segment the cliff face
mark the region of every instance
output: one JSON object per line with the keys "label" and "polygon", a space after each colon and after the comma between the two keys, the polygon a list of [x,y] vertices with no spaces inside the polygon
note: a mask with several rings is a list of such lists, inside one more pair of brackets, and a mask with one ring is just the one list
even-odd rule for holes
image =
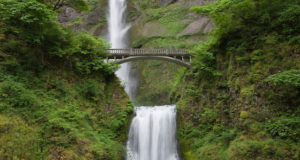
{"label": "cliff face", "polygon": [[73,7],[67,6],[66,5],[62,7],[61,8],[58,14],[58,22],[62,23],[63,25],[67,26],[72,29],[80,32],[85,31],[92,35],[106,37],[107,35],[107,24],[106,19],[108,7],[106,6],[108,5],[107,0],[95,0],[97,1],[90,0],[89,2],[88,0],[89,8],[91,8],[87,11],[79,11]]}
{"label": "cliff face", "polygon": [[[205,35],[213,26],[209,18],[199,16],[196,14],[188,11],[190,7],[198,5],[204,5],[210,1],[199,0],[183,1],[184,0],[174,1],[171,0],[167,1],[146,1],[128,0],[128,18],[127,20],[132,26],[130,30],[130,37],[132,44],[138,43],[140,39],[143,39],[153,37],[151,42],[160,37],[161,38],[171,37],[174,39],[179,39],[185,37],[191,37],[194,35]],[[74,8],[67,6],[63,6],[60,10],[58,20],[62,24],[70,27],[78,31],[87,31],[91,34],[97,36],[106,36],[107,32],[107,25],[106,18],[108,9],[106,0],[99,0],[95,1],[90,1],[90,11],[86,11],[80,12]],[[198,42],[195,38],[187,38],[183,40],[191,42]],[[142,47],[134,45],[131,47]],[[168,46],[160,46],[164,48]]]}
{"label": "cliff face", "polygon": [[131,31],[132,39],[135,40],[142,37],[159,36],[165,36],[180,37],[186,35],[190,36],[197,34],[205,34],[213,27],[208,18],[201,17],[195,14],[188,11],[190,7],[197,5],[203,5],[206,3],[202,0],[184,1],[153,1],[149,2],[145,1],[139,1],[129,0],[129,17],[133,25]]}

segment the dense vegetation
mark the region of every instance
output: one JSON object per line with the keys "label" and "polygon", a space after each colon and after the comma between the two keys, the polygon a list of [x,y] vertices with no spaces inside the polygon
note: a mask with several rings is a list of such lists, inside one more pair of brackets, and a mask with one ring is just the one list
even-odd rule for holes
{"label": "dense vegetation", "polygon": [[[175,1],[162,1],[158,0],[150,1],[129,0],[129,19],[133,19],[138,18],[137,23],[133,23],[131,35],[132,39],[131,47],[136,48],[191,48],[197,45],[205,36],[202,32],[204,30],[205,26],[201,29],[200,33],[192,34],[181,34],[185,27],[194,21],[197,20],[198,16],[189,11],[189,7],[187,3]],[[139,83],[139,87],[137,89],[137,103],[143,105],[156,105],[169,104],[171,103],[168,97],[173,87],[172,80],[173,82],[178,69],[182,67],[175,64],[162,61],[153,61],[146,60],[140,61],[133,62],[133,70],[137,75]]]}
{"label": "dense vegetation", "polygon": [[34,0],[0,0],[0,7],[0,159],[4,160],[15,159],[50,159],[57,160],[62,159],[66,160],[83,159],[122,159],[125,154],[124,143],[126,139],[128,121],[132,113],[132,106],[114,74],[116,67],[104,62],[105,50],[109,46],[101,37],[96,38],[85,33],[75,33],[56,22],[57,17],[52,8]]}
{"label": "dense vegetation", "polygon": [[230,160],[251,159],[300,159],[299,141],[300,125],[300,90],[299,86],[300,74],[300,41],[299,37],[300,31],[300,0],[258,0],[219,0],[206,6],[198,6],[191,9],[201,15],[211,17],[215,25],[214,31],[210,33],[210,38],[193,49],[194,55],[192,69],[184,73],[184,77],[178,76],[177,89],[173,92],[171,97],[178,105],[178,120],[179,124],[178,137],[183,156],[186,160],[203,159],[226,159]]}
{"label": "dense vegetation", "polygon": [[[300,0],[218,0],[205,6],[189,7],[204,1],[192,0],[187,2],[168,0],[164,1],[128,0],[129,20],[134,22],[131,31],[132,42],[131,46],[137,48],[189,48],[194,55],[191,69],[180,68],[173,64],[156,61],[142,61],[134,64],[134,70],[139,76],[138,103],[145,105],[176,103],[178,111],[178,141],[183,158],[187,160],[208,160],[217,159],[224,160],[258,159],[287,160],[300,158],[299,140],[300,126],[300,24]],[[97,20],[81,14],[67,25],[74,30],[81,25],[88,25],[83,28],[94,35],[106,26],[105,13],[106,0],[0,0],[0,159],[49,159],[54,160],[65,159],[69,160],[78,159],[123,159],[125,154],[123,142],[126,140],[128,120],[132,114],[132,105],[113,73],[117,67],[103,62],[108,44],[100,37],[94,37],[85,32],[77,33],[57,23],[57,13],[66,5],[96,16]],[[215,28],[207,35],[204,31],[207,24],[196,33],[187,34],[182,30],[201,17],[211,17]]]}

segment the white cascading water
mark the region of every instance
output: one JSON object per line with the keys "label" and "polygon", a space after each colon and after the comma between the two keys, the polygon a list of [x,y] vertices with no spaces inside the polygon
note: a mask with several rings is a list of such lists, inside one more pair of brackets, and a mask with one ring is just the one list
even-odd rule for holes
{"label": "white cascading water", "polygon": [[[179,160],[177,152],[177,144],[175,136],[176,130],[176,105],[171,105],[169,106],[162,106],[140,107],[135,107],[135,111],[136,115],[132,121],[130,128],[128,141],[127,144],[127,160]],[[127,43],[126,45],[128,30],[130,29],[130,25],[126,23],[126,8],[127,10],[126,0],[109,0],[108,28],[109,32],[109,40],[113,49],[122,48],[127,48]],[[121,64],[121,68],[116,73],[117,75],[125,85],[125,90],[131,99],[134,100],[135,96],[134,92],[137,85],[137,80],[130,75],[130,71],[131,67],[130,63]]]}
{"label": "white cascading water", "polygon": [[135,108],[136,115],[131,123],[127,145],[128,152],[127,153],[127,160],[178,160],[176,137],[175,135],[176,131],[176,105],[168,105],[164,106],[138,107]]}
{"label": "white cascading water", "polygon": [[128,30],[129,30],[131,26],[130,25],[126,23],[126,8],[127,10],[126,0],[109,0],[109,11],[108,20],[109,40],[112,46],[111,47],[115,49],[116,48],[126,48],[127,46],[126,41]]}
{"label": "white cascading water", "polygon": [[[127,23],[126,22],[126,11],[127,7],[126,0],[109,0],[109,7],[108,22],[109,40],[111,44],[111,48],[116,49],[128,48],[127,47],[127,40],[128,30],[130,29],[131,25]],[[126,63],[121,65],[120,69],[116,72],[116,74],[121,80],[125,85],[125,90],[131,99],[135,98],[134,97],[134,92],[137,82],[138,81],[134,79],[129,76],[130,74],[131,63]]]}

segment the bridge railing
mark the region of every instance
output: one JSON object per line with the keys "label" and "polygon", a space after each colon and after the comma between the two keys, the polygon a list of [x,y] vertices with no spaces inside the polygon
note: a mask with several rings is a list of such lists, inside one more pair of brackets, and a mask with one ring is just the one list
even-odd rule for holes
{"label": "bridge railing", "polygon": [[189,55],[186,49],[134,49],[128,48],[130,49],[108,49],[108,52],[114,56],[148,56],[152,55],[161,56],[187,56]]}

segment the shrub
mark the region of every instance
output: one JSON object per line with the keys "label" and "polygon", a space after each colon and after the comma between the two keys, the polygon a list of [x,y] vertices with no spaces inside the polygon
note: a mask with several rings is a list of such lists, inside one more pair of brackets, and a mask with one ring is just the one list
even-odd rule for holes
{"label": "shrub", "polygon": [[51,28],[55,25],[56,17],[53,11],[47,9],[46,6],[33,0],[20,1],[14,0],[2,0],[0,3],[0,21],[5,24],[0,26],[0,31],[5,32],[12,32],[18,35],[24,39],[27,42],[32,44],[41,43],[45,37],[44,38],[47,29]]}
{"label": "shrub", "polygon": [[222,75],[216,68],[216,60],[215,55],[216,55],[215,51],[214,47],[215,49],[216,38],[212,37],[195,47],[191,50],[192,56],[194,57],[192,61],[193,68],[195,76],[200,77],[207,79],[211,79]]}
{"label": "shrub", "polygon": [[89,79],[85,81],[82,87],[81,91],[84,96],[88,99],[95,101],[99,100],[104,97],[104,86],[100,85],[99,84],[95,79]]}
{"label": "shrub", "polygon": [[33,107],[38,105],[39,103],[39,102],[37,98],[32,91],[26,89],[23,85],[24,84],[19,83],[9,80],[0,83],[0,99],[2,102],[6,102],[7,105],[10,106],[17,108],[22,108],[24,107],[33,108]]}
{"label": "shrub", "polygon": [[268,77],[265,81],[270,83],[276,86],[289,86],[293,87],[300,88],[300,70],[293,69],[291,70],[290,70],[275,74]]}
{"label": "shrub", "polygon": [[291,139],[297,141],[299,141],[300,140],[299,136],[300,130],[300,119],[298,118],[291,118],[289,119],[283,119],[273,122],[274,121],[270,121],[266,124],[265,129],[270,135],[274,137],[278,137],[284,139]]}
{"label": "shrub", "polygon": [[107,63],[103,60],[107,53],[106,50],[109,46],[102,37],[96,38],[86,33],[75,34],[66,28],[62,27],[56,20],[56,13],[50,10],[44,5],[33,0],[23,1],[9,0],[0,1],[0,20],[3,24],[0,25],[0,34],[5,34],[7,38],[0,41],[3,46],[2,51],[17,55],[17,61],[27,65],[26,67],[36,71],[40,71],[46,67],[51,68],[58,65],[73,69],[81,74],[90,74],[96,72],[101,72],[106,77],[110,77],[117,68],[117,66],[113,66]]}
{"label": "shrub", "polygon": [[104,62],[104,60],[103,60],[107,53],[106,49],[110,47],[109,46],[105,41],[105,40],[100,37],[97,39],[92,36],[85,33],[82,33],[77,35],[76,34],[74,42],[71,48],[68,49],[69,56],[71,56],[72,61],[74,64],[77,71],[82,74],[90,74],[94,72],[98,72],[99,71],[106,76],[113,75],[114,71],[118,68],[116,67]]}
{"label": "shrub", "polygon": [[219,115],[214,110],[207,108],[203,108],[203,113],[201,113],[200,121],[202,121],[204,123],[208,123],[210,124],[215,122]]}

